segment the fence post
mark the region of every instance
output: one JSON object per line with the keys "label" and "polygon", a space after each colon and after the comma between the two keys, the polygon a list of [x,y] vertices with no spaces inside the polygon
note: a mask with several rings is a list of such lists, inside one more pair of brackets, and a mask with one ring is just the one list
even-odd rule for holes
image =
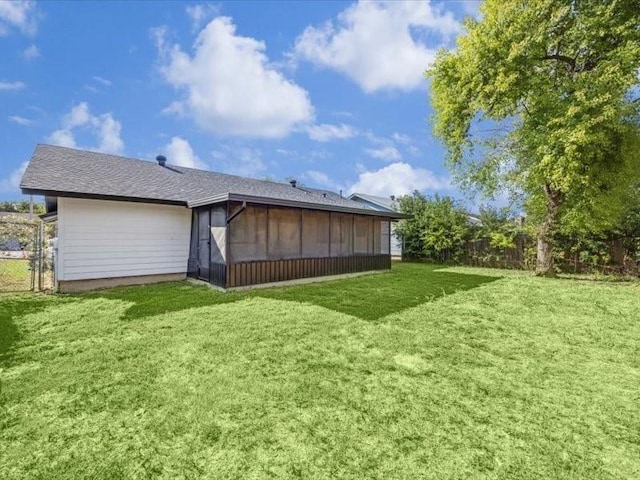
{"label": "fence post", "polygon": [[43,287],[42,282],[43,284],[43,251],[44,229],[44,223],[40,222],[38,225],[38,250],[37,248],[38,256],[38,290],[42,291]]}

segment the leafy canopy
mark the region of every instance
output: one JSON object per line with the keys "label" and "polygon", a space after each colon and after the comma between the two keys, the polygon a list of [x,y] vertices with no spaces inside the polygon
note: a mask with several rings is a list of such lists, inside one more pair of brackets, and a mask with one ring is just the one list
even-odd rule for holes
{"label": "leafy canopy", "polygon": [[428,74],[432,79],[432,100],[435,111],[434,130],[446,146],[450,163],[459,180],[490,195],[503,188],[524,193],[529,217],[540,218],[547,212],[549,195],[553,194],[560,206],[557,220],[568,229],[587,231],[608,228],[618,218],[627,197],[640,172],[640,143],[638,112],[640,53],[640,0],[533,0],[519,1],[487,0],[481,8],[482,21],[465,20],[466,33],[460,36],[455,51],[440,51]]}

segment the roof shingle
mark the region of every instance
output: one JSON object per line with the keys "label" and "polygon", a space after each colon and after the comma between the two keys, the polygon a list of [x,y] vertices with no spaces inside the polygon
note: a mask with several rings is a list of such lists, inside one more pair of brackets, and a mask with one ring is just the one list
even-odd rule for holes
{"label": "roof shingle", "polygon": [[125,199],[132,199],[182,204],[189,206],[204,204],[212,198],[246,199],[257,203],[290,204],[326,210],[349,211],[371,215],[375,212],[354,201],[332,192],[303,187],[295,188],[286,184],[170,165],[163,167],[154,162],[56,146],[38,144],[19,185],[25,193],[72,196],[121,197]]}

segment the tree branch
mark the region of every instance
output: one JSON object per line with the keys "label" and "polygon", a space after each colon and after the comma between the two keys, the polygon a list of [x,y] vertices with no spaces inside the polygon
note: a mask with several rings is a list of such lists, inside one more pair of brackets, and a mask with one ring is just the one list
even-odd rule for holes
{"label": "tree branch", "polygon": [[553,60],[560,61],[569,65],[570,66],[572,71],[575,71],[576,65],[576,61],[572,58],[568,56],[559,54],[548,54],[541,58],[543,60]]}

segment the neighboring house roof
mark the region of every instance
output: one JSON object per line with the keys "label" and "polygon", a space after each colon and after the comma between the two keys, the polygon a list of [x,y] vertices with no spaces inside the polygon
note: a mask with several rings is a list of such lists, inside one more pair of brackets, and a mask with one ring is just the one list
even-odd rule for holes
{"label": "neighboring house roof", "polygon": [[368,203],[376,210],[383,211],[396,212],[395,205],[394,206],[395,200],[390,197],[384,197],[365,194],[359,193],[354,193],[349,196],[350,199],[359,199],[363,200]]}
{"label": "neighboring house roof", "polygon": [[300,207],[374,215],[373,210],[362,208],[361,204],[332,192],[261,180],[171,165],[161,166],[158,163],[82,150],[38,144],[24,174],[20,186],[23,193],[44,195],[110,199],[174,204],[194,207],[229,200],[233,200],[275,205]]}
{"label": "neighboring house roof", "polygon": [[[380,211],[384,211],[397,212],[395,200],[390,197],[384,197],[358,193],[354,193],[349,196],[350,199],[361,199],[364,203],[369,205],[373,208]],[[469,212],[465,212],[468,218],[469,225],[474,226],[481,226],[482,223],[478,215]]]}
{"label": "neighboring house roof", "polygon": [[482,226],[482,222],[478,216],[478,215],[466,212],[468,219],[468,224],[472,226]]}

